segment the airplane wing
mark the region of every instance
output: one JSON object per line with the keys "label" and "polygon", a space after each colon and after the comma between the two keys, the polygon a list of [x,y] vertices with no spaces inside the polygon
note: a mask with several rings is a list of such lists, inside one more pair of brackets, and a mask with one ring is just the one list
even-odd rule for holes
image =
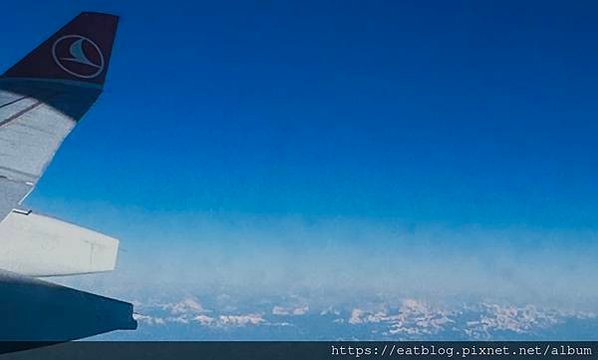
{"label": "airplane wing", "polygon": [[6,342],[60,342],[94,335],[118,329],[135,329],[137,324],[132,317],[133,306],[128,303],[54,284],[22,275],[5,271],[0,271],[0,292],[2,297],[0,309],[0,314],[2,321],[0,328],[0,354],[5,350]]}
{"label": "airplane wing", "polygon": [[118,17],[107,14],[84,12],[76,17],[3,74],[0,79],[0,296],[3,300],[0,304],[3,324],[0,328],[0,340],[49,341],[69,340],[116,329],[136,328],[132,315],[132,305],[122,302],[48,283],[31,277],[80,274],[114,270],[119,240],[63,221],[21,210],[21,202],[31,192],[65,138],[94,103],[102,91],[107,72],[118,21]]}

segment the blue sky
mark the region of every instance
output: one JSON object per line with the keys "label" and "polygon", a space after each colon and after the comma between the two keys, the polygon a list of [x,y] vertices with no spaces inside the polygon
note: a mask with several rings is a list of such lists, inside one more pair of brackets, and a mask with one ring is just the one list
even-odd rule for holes
{"label": "blue sky", "polygon": [[[82,9],[103,9],[123,16],[106,93],[67,145],[76,150],[62,152],[38,190],[38,194],[84,201],[106,200],[117,206],[137,205],[148,210],[185,212],[210,211],[273,215],[298,215],[311,218],[353,216],[377,219],[490,225],[527,224],[543,227],[594,227],[597,219],[596,165],[593,142],[595,125],[595,27],[587,9],[552,6],[521,8],[514,5],[435,4],[424,7],[408,2],[373,6],[357,3],[318,5],[243,3],[218,7],[181,2],[174,6],[99,1],[37,5],[39,11],[31,14],[28,2],[8,6],[5,30],[13,29],[3,52],[3,62],[11,64],[48,33]],[[28,18],[27,26],[19,26],[24,16]]]}
{"label": "blue sky", "polygon": [[226,2],[218,4],[176,0],[168,4],[136,1],[21,1],[4,4],[0,31],[5,35],[0,60],[8,67],[81,10],[107,11],[122,16],[104,95],[69,137],[27,203],[33,208],[119,237],[123,248],[119,271],[146,282],[150,291],[158,281],[145,278],[150,268],[161,285],[183,281],[199,288],[216,283],[286,291],[289,281],[309,288],[351,283],[367,292],[366,281],[384,289],[431,293],[446,298],[470,295],[553,301],[596,308],[594,291],[582,279],[598,272],[594,263],[598,222],[597,81],[596,4],[587,3],[490,1],[310,2]]}
{"label": "blue sky", "polygon": [[88,201],[106,201],[118,206],[139,206],[147,210],[187,212],[210,211],[273,215],[297,215],[313,218],[343,216],[456,224],[480,223],[489,225],[528,224],[543,227],[594,227],[597,222],[596,157],[592,143],[596,129],[595,85],[596,27],[584,6],[567,8],[543,2],[544,6],[459,2],[453,4],[405,2],[370,5],[358,2],[319,4],[228,3],[220,6],[177,1],[171,6],[101,1],[30,3],[8,4],[2,26],[8,34],[1,59],[8,66],[81,9],[112,11],[122,17],[106,93],[66,145],[73,150],[61,152],[31,202],[50,197]]}

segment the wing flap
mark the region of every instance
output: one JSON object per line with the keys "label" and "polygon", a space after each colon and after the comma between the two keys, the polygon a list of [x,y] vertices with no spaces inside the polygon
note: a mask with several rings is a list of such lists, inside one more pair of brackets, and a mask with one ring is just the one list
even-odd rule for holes
{"label": "wing flap", "polygon": [[0,262],[2,269],[36,277],[48,276],[69,275],[110,271],[115,268],[118,250],[119,241],[109,236],[56,219],[29,212],[27,213],[12,211],[0,225]]}

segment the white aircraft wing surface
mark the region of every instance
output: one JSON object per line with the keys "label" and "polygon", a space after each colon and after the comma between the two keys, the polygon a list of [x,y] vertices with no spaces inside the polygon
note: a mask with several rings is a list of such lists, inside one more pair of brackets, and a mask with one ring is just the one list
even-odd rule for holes
{"label": "white aircraft wing surface", "polygon": [[95,102],[102,91],[107,72],[118,21],[118,17],[107,14],[84,12],[76,17],[0,76],[0,299],[0,314],[4,322],[0,329],[0,340],[39,341],[64,341],[118,329],[134,329],[137,323],[132,319],[133,308],[131,304],[45,282],[32,277],[81,274],[108,271],[115,269],[119,241],[111,237],[70,223],[22,209],[22,201],[33,189],[65,138]]}

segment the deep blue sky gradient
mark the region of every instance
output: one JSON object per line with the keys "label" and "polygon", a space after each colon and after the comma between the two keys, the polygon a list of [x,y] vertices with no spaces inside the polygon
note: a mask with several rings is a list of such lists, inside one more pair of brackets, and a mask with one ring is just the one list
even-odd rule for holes
{"label": "deep blue sky gradient", "polygon": [[337,2],[224,2],[219,5],[194,1],[150,2],[142,1],[22,1],[3,4],[0,33],[5,34],[0,59],[5,69],[81,10],[109,11],[122,17],[104,95],[65,144],[28,202],[35,207],[52,211],[55,200],[80,204],[106,203],[115,208],[137,208],[160,214],[231,213],[252,216],[298,216],[310,220],[344,217],[409,223],[476,224],[493,227],[520,225],[552,229],[596,228],[598,221],[597,82],[598,78],[597,5],[590,2],[441,1]]}

